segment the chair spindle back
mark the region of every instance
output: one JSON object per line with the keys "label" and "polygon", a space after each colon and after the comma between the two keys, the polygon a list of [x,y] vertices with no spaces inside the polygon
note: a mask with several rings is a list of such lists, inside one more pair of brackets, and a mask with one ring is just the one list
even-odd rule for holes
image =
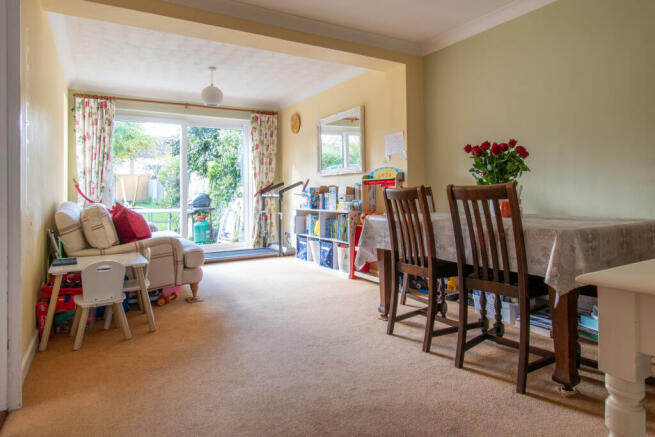
{"label": "chair spindle back", "polygon": [[[510,285],[510,250],[503,219],[501,214],[499,201],[504,200],[509,202],[515,253],[517,265],[519,288],[527,287],[527,263],[521,218],[515,184],[511,183],[481,186],[459,186],[449,185],[447,191],[453,224],[459,266],[472,265],[474,277],[484,281],[502,282]],[[461,220],[460,203],[464,213],[470,246],[471,260],[467,259]]]}
{"label": "chair spindle back", "polygon": [[392,253],[395,261],[426,269],[430,267],[433,259],[436,255],[434,235],[427,198],[427,191],[425,186],[407,188],[385,188],[384,193],[384,198],[388,222]]}

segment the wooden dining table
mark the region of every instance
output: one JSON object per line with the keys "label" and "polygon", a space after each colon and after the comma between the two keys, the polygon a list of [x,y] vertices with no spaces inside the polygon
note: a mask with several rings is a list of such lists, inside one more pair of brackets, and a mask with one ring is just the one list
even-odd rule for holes
{"label": "wooden dining table", "polygon": [[[522,218],[529,274],[542,277],[549,288],[549,298],[552,321],[552,332],[556,361],[552,379],[561,384],[563,392],[571,392],[580,381],[578,370],[580,363],[594,365],[592,361],[581,357],[577,339],[578,317],[578,298],[580,294],[594,294],[596,288],[576,282],[576,276],[585,273],[655,258],[655,220],[643,219],[610,219],[579,217],[559,217],[540,215],[524,214]],[[392,289],[390,240],[386,215],[370,215],[366,217],[358,245],[355,265],[358,269],[368,262],[378,261],[380,293],[379,311],[382,319],[386,319],[389,308]],[[456,252],[452,220],[449,212],[436,212],[431,215],[434,230],[437,255],[439,259],[456,262]],[[510,219],[503,219],[508,236],[512,236]],[[516,271],[516,259],[511,259],[509,268]],[[508,246],[513,247],[513,240],[508,237]]]}

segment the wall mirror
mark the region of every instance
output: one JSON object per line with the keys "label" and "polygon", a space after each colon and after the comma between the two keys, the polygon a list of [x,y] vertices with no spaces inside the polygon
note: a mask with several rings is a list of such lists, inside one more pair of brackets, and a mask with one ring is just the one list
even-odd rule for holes
{"label": "wall mirror", "polygon": [[320,175],[338,175],[352,173],[362,173],[364,169],[364,151],[365,147],[364,136],[364,106],[358,106],[336,114],[320,119],[317,123],[318,153],[318,170]]}

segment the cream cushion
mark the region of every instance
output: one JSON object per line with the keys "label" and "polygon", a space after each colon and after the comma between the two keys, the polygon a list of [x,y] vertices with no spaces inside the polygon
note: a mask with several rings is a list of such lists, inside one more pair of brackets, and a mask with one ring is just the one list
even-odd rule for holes
{"label": "cream cushion", "polygon": [[96,203],[85,206],[81,213],[81,220],[83,232],[87,242],[94,248],[99,249],[105,249],[120,243],[110,214],[108,210],[104,205]]}
{"label": "cream cushion", "polygon": [[87,245],[80,220],[81,212],[81,207],[72,202],[63,202],[55,214],[55,223],[64,247],[65,253],[70,254],[80,250],[85,249]]}

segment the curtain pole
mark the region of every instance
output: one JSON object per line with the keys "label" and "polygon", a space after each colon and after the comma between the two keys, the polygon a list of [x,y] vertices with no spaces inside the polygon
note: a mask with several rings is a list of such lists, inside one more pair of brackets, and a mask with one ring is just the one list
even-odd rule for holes
{"label": "curtain pole", "polygon": [[126,101],[132,102],[161,104],[178,106],[182,106],[186,108],[191,107],[210,109],[215,109],[231,111],[245,112],[259,114],[272,115],[276,115],[279,113],[272,111],[265,111],[261,110],[215,106],[217,107],[190,103],[166,101],[134,98],[110,96],[96,95],[90,94],[74,93],[73,97],[92,98]]}

